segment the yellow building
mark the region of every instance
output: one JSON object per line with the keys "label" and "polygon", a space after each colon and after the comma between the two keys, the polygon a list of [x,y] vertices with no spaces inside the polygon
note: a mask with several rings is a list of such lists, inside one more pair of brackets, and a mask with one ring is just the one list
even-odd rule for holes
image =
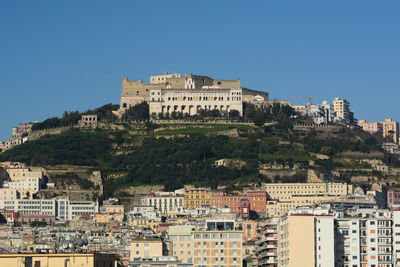
{"label": "yellow building", "polygon": [[340,197],[346,196],[353,193],[353,186],[346,183],[266,183],[262,185],[263,190],[267,191],[268,198],[267,207],[267,212],[270,217],[282,216],[289,210],[294,209],[300,206],[307,206],[317,204],[323,202],[328,202]]}
{"label": "yellow building", "polygon": [[141,258],[146,257],[144,258],[155,257],[159,257],[163,256],[163,244],[161,240],[162,239],[147,237],[149,238],[140,237],[135,238],[137,239],[132,240],[130,247],[130,260],[134,260],[136,258]]}
{"label": "yellow building", "polygon": [[389,119],[385,119],[382,124],[383,126],[383,136],[384,138],[389,137],[393,140],[394,143],[398,143],[399,139],[398,132],[399,134],[399,126],[398,122],[391,120],[393,119],[387,118]]}
{"label": "yellow building", "polygon": [[188,188],[190,189],[186,189],[185,195],[184,206],[185,209],[193,209],[197,208],[208,207],[210,206],[211,190],[210,188]]}
{"label": "yellow building", "polygon": [[0,266],[15,267],[56,267],[61,266],[74,267],[102,267],[117,266],[116,259],[114,255],[107,254],[91,253],[77,254],[79,253],[63,254],[0,254]]}

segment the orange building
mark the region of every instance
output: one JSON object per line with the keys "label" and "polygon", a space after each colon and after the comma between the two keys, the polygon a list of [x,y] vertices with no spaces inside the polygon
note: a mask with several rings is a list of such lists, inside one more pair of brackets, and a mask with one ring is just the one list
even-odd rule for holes
{"label": "orange building", "polygon": [[211,196],[210,205],[215,208],[230,207],[232,212],[237,213],[241,213],[241,200],[245,200],[249,201],[249,206],[250,210],[258,213],[259,214],[265,214],[267,211],[267,191],[249,191],[244,194],[234,194],[236,195],[225,194],[222,192],[213,192]]}
{"label": "orange building", "polygon": [[210,188],[188,188],[190,189],[186,189],[184,203],[184,208],[187,209],[192,209],[208,207],[210,206],[210,202],[211,190]]}

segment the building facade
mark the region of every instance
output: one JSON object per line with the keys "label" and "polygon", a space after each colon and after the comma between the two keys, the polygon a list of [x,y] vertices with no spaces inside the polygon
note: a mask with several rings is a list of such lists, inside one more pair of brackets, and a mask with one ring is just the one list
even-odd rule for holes
{"label": "building facade", "polygon": [[211,88],[209,89],[150,89],[149,109],[151,117],[160,117],[175,112],[192,116],[200,113],[201,110],[217,110],[222,114],[226,115],[232,110],[237,110],[241,117],[243,113],[242,90],[241,88],[234,88],[230,89],[226,88]]}
{"label": "building facade", "polygon": [[146,196],[142,197],[141,201],[141,205],[144,206],[151,206],[155,207],[158,211],[162,213],[181,212],[183,211],[184,203],[184,199],[185,199],[184,195],[176,193],[177,192],[151,192]]}
{"label": "building facade", "polygon": [[222,192],[212,192],[210,202],[210,206],[214,208],[218,208],[229,207],[233,213],[241,213],[241,200],[249,200],[249,210],[255,212],[264,218],[266,216],[267,208],[267,191],[249,191],[243,194],[226,194]]}
{"label": "building facade", "polygon": [[188,210],[192,210],[198,208],[210,207],[211,192],[211,188],[189,188],[185,190],[184,208]]}
{"label": "building facade", "polygon": [[350,110],[350,103],[345,99],[341,99],[343,98],[336,97],[333,101],[333,108],[336,115],[337,122],[341,122],[345,124],[350,124],[350,123],[352,119],[352,114]]}
{"label": "building facade", "polygon": [[[184,75],[177,73],[170,74],[166,73],[160,75],[150,76],[150,83],[145,83],[139,80],[133,81],[124,78],[122,81],[122,89],[120,101],[120,108],[117,115],[122,115],[127,109],[139,103],[150,101],[150,91],[154,89],[180,89],[180,92],[175,92],[179,95],[170,96],[170,98],[175,97],[184,96],[179,94],[186,89],[215,90],[223,88],[232,89],[236,88],[241,90],[241,101],[250,102],[254,101],[258,103],[264,101],[268,101],[268,93],[241,87],[241,79],[229,80],[219,80],[211,78],[207,76],[190,74]],[[209,98],[208,102],[201,101],[196,105],[202,105],[203,109],[207,103],[207,110],[211,105],[213,110],[216,104],[218,106],[225,105],[224,109],[226,110],[227,103],[215,102],[215,103],[211,101],[211,95],[204,96]],[[161,107],[155,103],[153,106],[161,110],[152,112],[159,113],[162,111],[162,104]],[[200,94],[189,95],[189,93],[186,98],[190,97],[194,100],[194,97],[200,97]],[[225,97],[225,101],[227,101],[227,95],[221,95],[218,97]],[[183,103],[179,108],[188,103],[187,99],[184,105]],[[198,90],[186,91],[189,92],[195,92]],[[168,101],[168,97],[164,100]],[[177,104],[175,101],[173,106]],[[197,109],[193,109],[193,115],[195,110]],[[186,107],[187,111],[190,108]]]}
{"label": "building facade", "polygon": [[242,232],[234,230],[224,230],[211,229],[203,231],[193,231],[192,240],[193,238],[193,266],[199,267],[206,266],[216,266],[239,267],[243,266],[242,261]]}

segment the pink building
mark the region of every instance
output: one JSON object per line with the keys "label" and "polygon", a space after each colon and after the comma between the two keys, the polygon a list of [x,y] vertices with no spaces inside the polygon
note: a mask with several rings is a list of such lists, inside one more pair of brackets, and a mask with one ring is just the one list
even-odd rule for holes
{"label": "pink building", "polygon": [[383,124],[379,122],[367,122],[364,120],[359,120],[358,125],[365,131],[372,133],[378,133],[378,132],[382,133],[383,129]]}
{"label": "pink building", "polygon": [[18,221],[22,223],[42,222],[46,222],[48,224],[54,223],[56,220],[55,216],[48,215],[32,214],[20,214]]}
{"label": "pink building", "polygon": [[387,196],[387,204],[389,209],[396,209],[400,207],[400,189],[398,188],[394,188],[389,190],[388,189]]}
{"label": "pink building", "polygon": [[[249,191],[244,194],[225,194],[222,192],[212,192],[210,203],[211,207],[218,208],[229,207],[233,213],[237,213],[238,215],[242,216],[251,211],[257,212],[262,215],[266,213],[267,209],[267,191]],[[242,205],[248,205],[245,207]]]}
{"label": "pink building", "polygon": [[18,192],[17,189],[13,188],[0,188],[0,200],[12,200],[19,199],[20,197]]}

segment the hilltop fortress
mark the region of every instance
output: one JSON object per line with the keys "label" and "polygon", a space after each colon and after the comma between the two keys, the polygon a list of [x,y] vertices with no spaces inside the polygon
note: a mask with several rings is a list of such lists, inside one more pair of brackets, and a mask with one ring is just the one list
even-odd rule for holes
{"label": "hilltop fortress", "polygon": [[212,109],[217,109],[224,113],[234,109],[238,110],[242,115],[242,102],[248,102],[258,104],[265,104],[268,100],[268,93],[242,87],[240,79],[230,80],[219,80],[211,78],[207,76],[188,74],[183,76],[178,73],[166,74],[150,76],[149,84],[139,80],[132,81],[125,78],[122,81],[122,89],[120,101],[120,108],[117,115],[122,115],[127,109],[136,104],[146,101],[150,104],[150,114],[157,114],[169,112],[178,112],[187,113],[191,115],[196,114],[199,109],[211,110]]}

